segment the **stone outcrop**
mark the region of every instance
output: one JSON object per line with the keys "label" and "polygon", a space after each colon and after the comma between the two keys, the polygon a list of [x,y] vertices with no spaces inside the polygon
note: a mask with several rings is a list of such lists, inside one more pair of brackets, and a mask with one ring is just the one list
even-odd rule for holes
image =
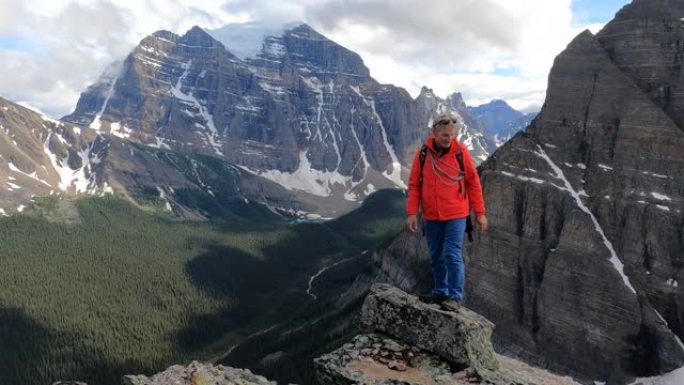
{"label": "stone outcrop", "polygon": [[477,384],[511,385],[536,384],[574,384],[568,379],[560,378],[510,359],[495,355],[489,339],[493,325],[481,316],[463,307],[456,312],[446,312],[438,309],[437,305],[425,305],[416,298],[386,283],[373,286],[362,307],[360,321],[368,333],[357,336],[340,348],[315,360],[315,367],[319,383],[329,385],[369,384],[376,385],[404,384],[409,385],[427,384],[444,385]]}
{"label": "stone outcrop", "polygon": [[363,326],[394,336],[399,336],[407,343],[435,353],[453,363],[460,366],[471,366],[493,370],[499,366],[494,358],[491,343],[491,336],[494,325],[484,318],[464,308],[457,312],[431,311],[432,307],[422,303],[416,298],[388,285],[380,284],[372,288],[361,309],[360,321]]}
{"label": "stone outcrop", "polygon": [[128,375],[123,377],[121,381],[122,385],[167,385],[171,384],[180,385],[199,385],[203,384],[222,385],[276,385],[276,382],[269,381],[264,377],[253,374],[250,370],[237,369],[220,365],[216,366],[209,365],[196,362],[193,362],[187,366],[175,365],[162,372],[149,377],[142,375]]}

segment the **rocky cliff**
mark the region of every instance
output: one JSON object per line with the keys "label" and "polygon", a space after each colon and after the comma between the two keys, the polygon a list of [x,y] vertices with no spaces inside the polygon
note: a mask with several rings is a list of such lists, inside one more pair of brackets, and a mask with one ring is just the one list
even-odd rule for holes
{"label": "rocky cliff", "polygon": [[167,385],[171,384],[182,385],[198,385],[202,384],[225,385],[276,385],[276,383],[268,380],[262,376],[254,374],[251,371],[222,366],[223,365],[214,366],[197,362],[193,362],[187,366],[175,365],[162,372],[149,377],[144,375],[128,375],[123,377],[121,381],[122,385]]}
{"label": "rocky cliff", "polygon": [[663,373],[684,365],[683,331],[684,293],[678,284],[682,279],[684,176],[684,138],[677,90],[684,84],[678,70],[684,29],[679,19],[684,13],[681,2],[638,0],[622,9],[596,37],[585,30],[557,57],[550,74],[545,106],[524,134],[518,134],[481,165],[480,170],[492,230],[478,237],[469,251],[467,305],[496,323],[495,342],[509,351],[562,372],[588,380],[623,383],[630,377]]}

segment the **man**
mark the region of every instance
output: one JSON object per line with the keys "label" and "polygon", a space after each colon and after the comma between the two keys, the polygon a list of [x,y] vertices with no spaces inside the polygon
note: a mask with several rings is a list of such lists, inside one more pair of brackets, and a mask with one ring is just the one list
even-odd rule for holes
{"label": "man", "polygon": [[[407,226],[410,231],[416,232],[418,228],[417,213],[421,207],[425,233],[431,258],[434,287],[431,293],[421,296],[421,300],[431,303],[438,303],[443,310],[456,311],[464,297],[465,270],[462,255],[462,245],[464,238],[466,219],[472,207],[479,230],[486,231],[488,227],[483,196],[479,178],[468,149],[455,139],[455,129],[459,119],[450,113],[440,113],[433,118],[432,132],[425,144],[426,149],[424,162],[421,166],[420,149],[415,155],[409,178],[408,195],[406,210],[408,215]],[[463,171],[459,165],[458,153],[462,154]]]}

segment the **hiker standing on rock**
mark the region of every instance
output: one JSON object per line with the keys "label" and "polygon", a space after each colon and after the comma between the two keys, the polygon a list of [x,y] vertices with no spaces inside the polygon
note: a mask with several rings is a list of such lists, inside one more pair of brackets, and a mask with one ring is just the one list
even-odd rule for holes
{"label": "hiker standing on rock", "polygon": [[462,254],[462,247],[466,226],[466,218],[469,218],[471,209],[474,211],[477,224],[481,231],[486,231],[488,227],[483,196],[478,174],[467,147],[457,141],[455,129],[459,119],[449,112],[436,115],[433,119],[432,132],[423,147],[415,155],[409,176],[408,195],[406,210],[408,215],[407,226],[410,231],[416,232],[418,228],[417,212],[422,208],[423,230],[426,237],[431,258],[434,287],[430,294],[420,296],[423,301],[430,303],[438,303],[443,310],[456,311],[464,297],[465,269]]}

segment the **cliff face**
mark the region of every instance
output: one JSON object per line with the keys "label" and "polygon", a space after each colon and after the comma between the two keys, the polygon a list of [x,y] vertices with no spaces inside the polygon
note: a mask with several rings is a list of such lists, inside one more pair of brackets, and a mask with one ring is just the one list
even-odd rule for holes
{"label": "cliff face", "polygon": [[682,278],[684,175],[682,171],[684,138],[675,95],[665,99],[653,87],[654,81],[675,90],[683,84],[676,72],[677,38],[684,42],[684,30],[678,20],[681,3],[644,0],[626,6],[598,36],[584,31],[557,57],[551,72],[545,106],[524,134],[517,135],[479,168],[493,230],[478,237],[470,252],[467,304],[496,323],[496,342],[521,355],[582,378],[619,381],[626,376],[659,374],[681,366],[684,362],[682,343],[683,295],[678,283]]}

